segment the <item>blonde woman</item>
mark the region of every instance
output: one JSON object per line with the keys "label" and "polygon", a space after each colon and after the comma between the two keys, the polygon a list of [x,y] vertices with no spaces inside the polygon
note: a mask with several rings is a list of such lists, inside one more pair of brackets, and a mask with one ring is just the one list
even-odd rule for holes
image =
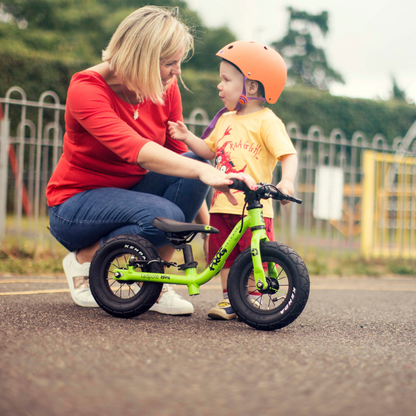
{"label": "blonde woman", "polygon": [[[65,116],[66,126],[63,153],[47,187],[51,234],[70,251],[62,262],[74,302],[80,306],[97,307],[88,286],[89,265],[95,252],[101,244],[110,238],[122,234],[134,234],[144,237],[157,247],[163,259],[169,260],[174,252],[162,232],[151,226],[153,218],[159,216],[181,221],[192,222],[200,210],[209,186],[226,193],[231,203],[238,203],[227,187],[231,177],[238,177],[254,188],[255,184],[250,176],[240,174],[226,175],[191,153],[187,153],[187,146],[171,138],[167,128],[169,121],[182,121],[182,104],[176,78],[181,76],[181,64],[193,50],[193,39],[188,29],[179,19],[177,10],[148,6],[135,11],[120,24],[102,55],[104,62],[74,75],[69,86]],[[167,314],[192,314],[193,305],[176,294],[169,286],[165,286],[161,297],[151,310]]]}

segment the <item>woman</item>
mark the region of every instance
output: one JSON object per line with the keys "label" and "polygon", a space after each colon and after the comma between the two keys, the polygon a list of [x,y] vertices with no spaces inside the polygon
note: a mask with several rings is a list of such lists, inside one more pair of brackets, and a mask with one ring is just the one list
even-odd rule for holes
{"label": "woman", "polygon": [[[153,218],[159,216],[181,221],[193,222],[205,198],[209,185],[226,194],[232,204],[238,203],[227,187],[231,177],[238,177],[254,188],[255,182],[247,175],[226,175],[189,153],[185,145],[171,139],[167,130],[168,122],[182,120],[182,105],[176,78],[181,75],[181,63],[193,49],[193,39],[187,27],[178,19],[176,9],[169,10],[148,5],[135,11],[120,24],[103,54],[102,63],[74,75],[69,86],[65,116],[66,130],[62,156],[49,182],[46,193],[49,208],[50,228],[54,237],[70,251],[62,262],[74,302],[80,306],[97,307],[87,284],[90,262],[98,247],[109,238],[122,234],[135,234],[146,238],[157,248],[163,260],[169,260],[174,252],[162,232],[151,226]],[[169,287],[165,287],[161,297],[151,310],[171,314],[188,314],[193,312],[193,305],[179,296]]]}

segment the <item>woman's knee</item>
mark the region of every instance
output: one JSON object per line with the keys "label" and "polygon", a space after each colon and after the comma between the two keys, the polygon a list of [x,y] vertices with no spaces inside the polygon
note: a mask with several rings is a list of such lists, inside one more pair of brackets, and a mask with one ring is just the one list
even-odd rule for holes
{"label": "woman's knee", "polygon": [[167,218],[173,220],[182,222],[185,221],[185,217],[184,213],[177,205],[166,200],[166,203],[155,206],[152,210],[152,215],[151,215],[153,218],[158,217]]}

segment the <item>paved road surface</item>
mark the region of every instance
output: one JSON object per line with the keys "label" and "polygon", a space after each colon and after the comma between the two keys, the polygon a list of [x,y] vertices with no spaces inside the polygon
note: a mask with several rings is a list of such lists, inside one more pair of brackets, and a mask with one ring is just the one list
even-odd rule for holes
{"label": "paved road surface", "polygon": [[[173,317],[150,313],[129,320],[115,319],[99,309],[79,308],[71,302],[65,280],[61,278],[28,278],[0,277],[0,416],[144,415],[167,416],[217,415],[370,416],[416,416],[416,278],[380,279],[313,278],[310,300],[302,315],[290,326],[275,332],[259,332],[239,322],[221,322],[209,320],[206,315],[209,308],[219,300],[219,281],[215,279],[201,289],[201,296],[192,298],[197,312],[190,317]],[[187,297],[186,290],[179,288],[178,292]]]}

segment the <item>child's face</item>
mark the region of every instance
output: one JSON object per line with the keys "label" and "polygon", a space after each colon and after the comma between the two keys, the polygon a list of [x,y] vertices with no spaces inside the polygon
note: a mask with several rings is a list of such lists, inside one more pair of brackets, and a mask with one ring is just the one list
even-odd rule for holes
{"label": "child's face", "polygon": [[222,61],[220,68],[220,74],[221,82],[217,87],[219,91],[219,95],[224,104],[225,107],[230,110],[234,110],[237,105],[240,96],[242,92],[243,88],[244,77],[242,73],[238,71],[235,67],[226,61]]}

